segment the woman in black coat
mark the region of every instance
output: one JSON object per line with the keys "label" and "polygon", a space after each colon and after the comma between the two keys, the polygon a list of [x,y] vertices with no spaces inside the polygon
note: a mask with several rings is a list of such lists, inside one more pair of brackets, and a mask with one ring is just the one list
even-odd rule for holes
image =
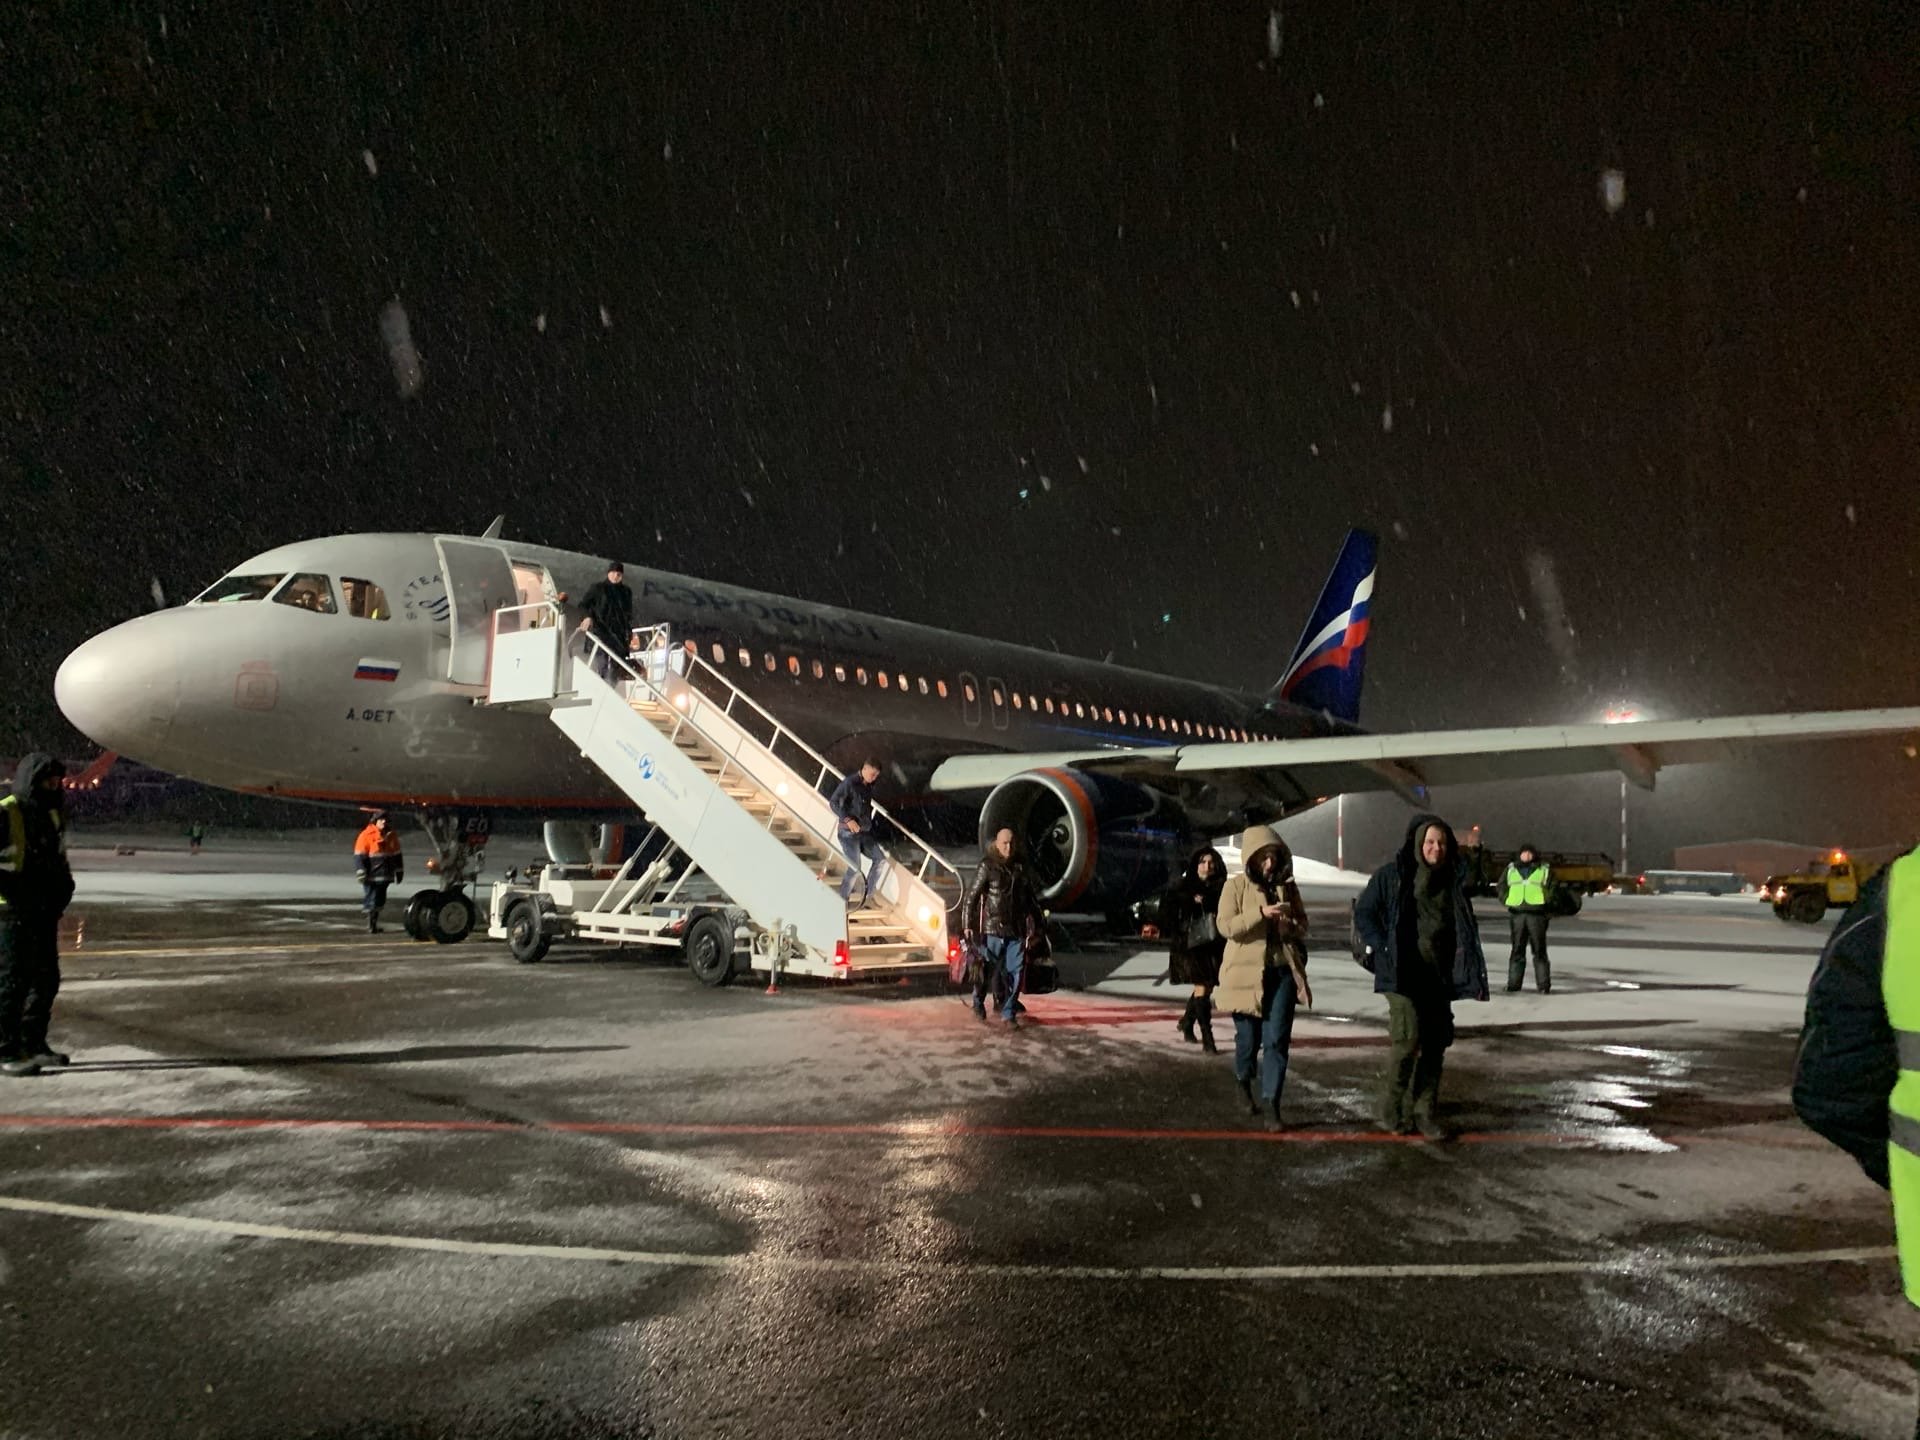
{"label": "woman in black coat", "polygon": [[1202,847],[1192,855],[1182,876],[1164,895],[1161,906],[1162,933],[1170,943],[1170,972],[1173,983],[1193,987],[1177,1029],[1186,1042],[1196,1041],[1196,1025],[1206,1053],[1218,1053],[1211,1027],[1211,994],[1218,981],[1225,940],[1213,922],[1227,877],[1223,857],[1211,847]]}

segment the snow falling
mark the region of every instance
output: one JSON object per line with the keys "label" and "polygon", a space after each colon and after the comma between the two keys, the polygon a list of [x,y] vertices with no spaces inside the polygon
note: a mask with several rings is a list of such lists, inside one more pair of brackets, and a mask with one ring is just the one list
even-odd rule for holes
{"label": "snow falling", "polygon": [[412,339],[409,317],[400,300],[395,298],[388,301],[381,311],[379,322],[380,334],[389,359],[397,391],[401,398],[411,398],[419,392],[423,381],[423,372],[420,357]]}

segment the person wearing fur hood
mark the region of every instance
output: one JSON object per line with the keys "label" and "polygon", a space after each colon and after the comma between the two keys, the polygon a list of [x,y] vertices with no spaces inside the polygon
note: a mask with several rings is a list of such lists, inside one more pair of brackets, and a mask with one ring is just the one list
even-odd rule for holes
{"label": "person wearing fur hood", "polygon": [[[1234,1074],[1250,1114],[1259,1115],[1264,1103],[1268,1131],[1281,1131],[1280,1107],[1296,1007],[1313,1005],[1306,973],[1306,913],[1294,879],[1291,851],[1270,826],[1248,827],[1240,842],[1245,871],[1227,880],[1219,899],[1216,925],[1226,941],[1215,1002],[1233,1015],[1235,1030]],[[1260,1085],[1258,1101],[1252,1091],[1257,1068]]]}

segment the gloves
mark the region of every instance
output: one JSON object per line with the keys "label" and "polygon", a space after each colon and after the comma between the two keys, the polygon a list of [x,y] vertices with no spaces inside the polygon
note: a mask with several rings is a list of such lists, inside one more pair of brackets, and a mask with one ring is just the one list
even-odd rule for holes
{"label": "gloves", "polygon": [[404,867],[396,863],[393,869],[393,883],[398,884],[404,882]]}
{"label": "gloves", "polygon": [[368,872],[365,866],[363,865],[357,868],[355,874],[356,881],[363,884],[367,882],[368,878]]}

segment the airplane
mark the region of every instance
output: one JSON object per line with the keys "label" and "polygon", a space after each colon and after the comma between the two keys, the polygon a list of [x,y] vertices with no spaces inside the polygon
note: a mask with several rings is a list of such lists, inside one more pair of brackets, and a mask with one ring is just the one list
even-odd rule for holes
{"label": "airplane", "polygon": [[[1196,839],[1294,815],[1341,793],[1389,789],[1418,804],[1432,785],[1615,771],[1648,789],[1661,766],[1729,758],[1759,744],[1920,731],[1920,708],[1370,735],[1357,724],[1378,557],[1374,535],[1350,531],[1280,679],[1259,695],[642,567],[625,567],[638,625],[668,625],[673,645],[722,674],[843,771],[873,757],[893,778],[890,806],[951,841],[977,842],[1006,825],[1016,831],[1051,909],[1113,914],[1166,886]],[[55,699],[72,724],[107,749],[217,788],[326,803],[418,809],[441,861],[441,897],[463,890],[491,814],[503,811],[610,819],[632,815],[633,804],[538,713],[483,705],[496,610],[557,605],[552,623],[609,565],[591,555],[503,539],[500,519],[481,535],[345,534],[291,543],[247,559],[186,604],[133,618],[81,644],[58,669]]]}

